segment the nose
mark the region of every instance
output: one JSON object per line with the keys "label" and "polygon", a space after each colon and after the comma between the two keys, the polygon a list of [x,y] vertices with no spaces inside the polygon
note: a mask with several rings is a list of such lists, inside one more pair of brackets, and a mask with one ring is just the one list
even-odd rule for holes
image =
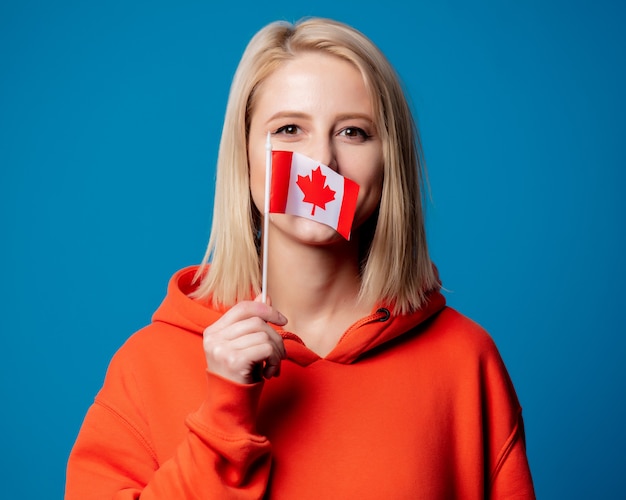
{"label": "nose", "polygon": [[336,171],[338,170],[335,146],[333,143],[332,138],[328,137],[321,137],[314,141],[308,156],[314,159]]}

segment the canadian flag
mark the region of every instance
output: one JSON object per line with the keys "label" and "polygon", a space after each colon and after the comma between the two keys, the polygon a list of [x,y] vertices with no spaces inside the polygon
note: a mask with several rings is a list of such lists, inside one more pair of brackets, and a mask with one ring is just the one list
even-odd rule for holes
{"label": "canadian flag", "polygon": [[284,213],[299,216],[325,224],[333,228],[349,241],[352,224],[354,218],[359,187],[357,183],[340,175],[332,169],[304,155],[295,152],[281,151],[272,151],[272,161],[271,190],[269,210],[272,213]]}

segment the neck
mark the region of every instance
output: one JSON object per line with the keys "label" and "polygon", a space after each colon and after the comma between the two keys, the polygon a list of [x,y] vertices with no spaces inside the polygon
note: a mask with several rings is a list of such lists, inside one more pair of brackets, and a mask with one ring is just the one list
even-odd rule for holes
{"label": "neck", "polygon": [[343,241],[332,245],[324,246],[305,245],[282,237],[276,230],[269,242],[270,246],[268,265],[268,293],[274,306],[289,319],[286,329],[300,337],[309,348],[322,355],[332,350],[343,333],[352,323],[369,312],[370,308],[357,302],[361,282],[359,274],[358,247],[355,241],[347,242]]}

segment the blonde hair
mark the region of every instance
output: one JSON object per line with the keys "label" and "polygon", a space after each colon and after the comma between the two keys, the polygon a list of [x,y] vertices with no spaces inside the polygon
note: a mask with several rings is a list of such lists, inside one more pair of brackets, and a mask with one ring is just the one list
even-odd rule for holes
{"label": "blonde hair", "polygon": [[194,294],[196,298],[209,299],[214,306],[228,306],[259,293],[261,279],[258,237],[260,226],[260,214],[251,201],[247,155],[247,139],[251,114],[254,108],[256,88],[283,62],[305,51],[320,51],[337,56],[354,64],[359,70],[372,99],[377,129],[382,141],[384,165],[382,194],[379,209],[359,232],[362,254],[360,299],[365,303],[384,304],[398,314],[421,308],[429,291],[441,285],[429,256],[426,240],[421,187],[423,180],[423,157],[418,133],[397,75],[386,58],[372,42],[358,31],[344,24],[326,19],[312,18],[296,23],[274,22],[261,29],[252,39],[246,48],[232,82],[219,149],[212,229],[206,254],[196,276],[201,282]]}

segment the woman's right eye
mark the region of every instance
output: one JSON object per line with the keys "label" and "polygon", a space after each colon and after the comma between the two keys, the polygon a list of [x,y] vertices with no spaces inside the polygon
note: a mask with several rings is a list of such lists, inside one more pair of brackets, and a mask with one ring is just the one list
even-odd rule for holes
{"label": "woman's right eye", "polygon": [[294,135],[299,132],[299,127],[296,125],[292,124],[288,124],[281,127],[277,129],[274,133],[275,134],[279,134]]}

